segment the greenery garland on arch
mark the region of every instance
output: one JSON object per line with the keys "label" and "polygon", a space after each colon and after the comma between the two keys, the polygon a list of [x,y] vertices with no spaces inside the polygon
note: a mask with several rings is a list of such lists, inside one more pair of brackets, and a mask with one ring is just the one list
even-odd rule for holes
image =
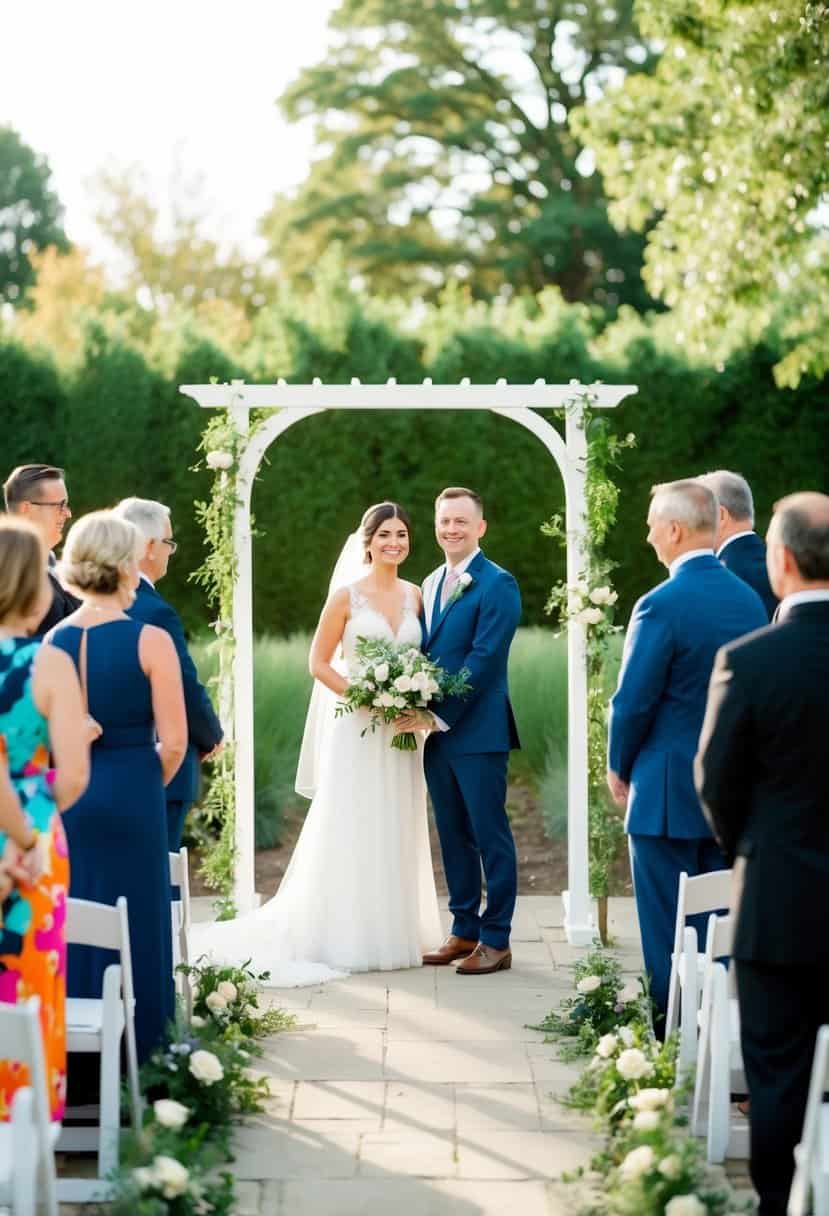
{"label": "greenery garland on arch", "polygon": [[[598,905],[599,935],[603,944],[608,944],[607,909],[612,866],[618,857],[624,835],[622,818],[610,799],[606,783],[608,669],[611,639],[622,627],[614,623],[614,609],[618,596],[609,578],[617,564],[607,557],[606,541],[616,519],[620,491],[610,475],[624,450],[636,446],[633,432],[620,439],[613,431],[607,418],[591,409],[594,399],[589,392],[580,394],[564,411],[581,409],[579,421],[587,440],[586,485],[586,538],[583,566],[574,585],[561,580],[552,589],[545,609],[557,614],[564,630],[572,620],[583,624],[586,630],[588,693],[588,814],[589,888]],[[566,547],[567,535],[563,518],[556,514],[542,526],[542,532]]]}

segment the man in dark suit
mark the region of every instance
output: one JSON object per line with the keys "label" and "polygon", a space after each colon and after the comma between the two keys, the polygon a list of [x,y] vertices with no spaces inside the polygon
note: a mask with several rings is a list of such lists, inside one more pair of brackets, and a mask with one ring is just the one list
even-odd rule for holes
{"label": "man in dark suit", "polygon": [[699,480],[715,493],[719,502],[719,523],[715,554],[727,568],[754,588],[763,601],[769,621],[773,618],[778,602],[770,584],[766,563],[766,548],[762,539],[754,530],[754,508],[752,491],[746,479],[739,474],[726,470],[720,470],[700,476]]}
{"label": "man in dark suit", "polygon": [[826,762],[829,710],[829,495],[801,492],[778,502],[768,533],[768,563],[772,586],[781,599],[778,622],[724,648],[716,658],[694,773],[703,808],[729,861],[735,865],[735,923],[734,954],[740,1011],[742,1050],[750,1097],[751,1175],[760,1197],[760,1216],[784,1216],[793,1170],[793,1150],[801,1134],[817,1029],[829,1020],[829,939],[825,931],[829,869],[829,770]]}
{"label": "man in dark suit", "polygon": [[61,585],[54,570],[55,562],[53,550],[60,543],[65,523],[71,516],[63,469],[41,463],[15,467],[3,486],[6,511],[26,518],[37,527],[42,536],[49,555],[48,575],[53,595],[49,610],[34,632],[33,637],[43,637],[49,630],[79,607],[80,601]]}
{"label": "man in dark suit", "polygon": [[127,611],[132,618],[164,628],[174,640],[181,667],[187,715],[189,740],[186,757],[174,778],[166,788],[169,850],[173,852],[179,851],[187,811],[198,796],[200,780],[200,762],[214,755],[219,750],[223,736],[221,725],[205,688],[199,681],[195,665],[189,653],[181,621],[175,610],[156,590],[156,583],[166,574],[169,561],[177,546],[173,538],[169,509],[158,502],[130,497],[118,504],[114,512],[135,525],[146,539],[146,549],[139,565],[141,576],[134,603]]}
{"label": "man in dark suit", "polygon": [[[724,868],[725,861],[702,814],[693,784],[693,762],[704,714],[709,677],[719,647],[766,623],[765,609],[757,593],[717,562],[713,549],[719,507],[712,491],[693,479],[655,486],[648,518],[648,540],[671,576],[636,602],[628,628],[618,686],[610,704],[608,784],[615,802],[627,810],[626,823],[644,959],[658,1015],[666,1013],[679,877],[683,870],[692,876]],[[656,1031],[661,1034],[662,1018],[656,1017]]]}

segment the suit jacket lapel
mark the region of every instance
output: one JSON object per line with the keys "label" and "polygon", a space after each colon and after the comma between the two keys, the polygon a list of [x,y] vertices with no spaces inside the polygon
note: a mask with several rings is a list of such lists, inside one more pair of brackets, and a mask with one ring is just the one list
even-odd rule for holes
{"label": "suit jacket lapel", "polygon": [[[464,589],[459,589],[458,594],[454,595],[441,611],[439,608],[441,592],[446,573],[445,567],[435,599],[435,607],[439,610],[433,614],[433,623],[429,631],[429,642],[431,642],[437,632],[449,615],[457,600],[461,598]],[[480,551],[467,568],[466,572],[471,576],[473,580],[477,581],[477,575],[483,563],[483,555]]]}
{"label": "suit jacket lapel", "polygon": [[426,638],[430,634],[436,618],[436,609],[439,602],[439,590],[442,585],[442,576],[445,572],[445,567],[434,570],[425,580],[423,586],[425,632]]}

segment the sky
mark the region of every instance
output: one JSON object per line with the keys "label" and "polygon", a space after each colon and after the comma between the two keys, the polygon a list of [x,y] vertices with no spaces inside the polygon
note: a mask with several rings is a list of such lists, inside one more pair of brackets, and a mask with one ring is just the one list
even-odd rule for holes
{"label": "sky", "polygon": [[65,228],[71,240],[91,251],[95,260],[114,269],[118,259],[95,227],[95,198],[89,182],[100,169],[139,164],[147,175],[153,199],[164,209],[176,171],[188,179],[203,177],[205,210],[211,215],[210,234],[242,242],[247,250],[256,251],[255,224],[276,193],[302,181],[314,149],[311,123],[287,124],[274,103],[301,67],[323,59],[328,41],[327,20],[337,0],[141,0],[9,0],[2,14],[3,64],[0,74],[0,123],[12,125],[27,144],[48,158],[57,192],[65,208]]}

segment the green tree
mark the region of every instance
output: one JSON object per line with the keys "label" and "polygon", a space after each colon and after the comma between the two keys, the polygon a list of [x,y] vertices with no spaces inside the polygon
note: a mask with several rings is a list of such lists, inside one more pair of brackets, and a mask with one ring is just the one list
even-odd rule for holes
{"label": "green tree", "polygon": [[809,370],[821,377],[829,367],[829,239],[826,207],[829,165],[829,5],[798,0],[637,0],[636,13],[643,33],[665,45],[655,74],[630,76],[619,88],[574,114],[573,130],[594,149],[612,201],[610,216],[619,227],[643,232],[650,225],[644,275],[649,290],[673,310],[677,335],[692,353],[721,360],[739,344],[758,340],[772,323],[789,347],[774,369],[778,384],[792,386]]}
{"label": "green tree", "polygon": [[292,279],[311,279],[323,248],[341,240],[350,267],[378,293],[432,294],[458,277],[468,282],[476,296],[491,296],[506,285],[532,291],[557,283],[568,300],[646,304],[639,273],[643,240],[638,234],[618,235],[609,223],[601,179],[568,124],[569,112],[620,72],[641,71],[651,60],[631,18],[632,0],[466,0],[342,0],[331,19],[336,42],[323,62],[302,72],[280,101],[288,118],[316,117],[323,154],[295,195],[279,197],[262,225],[284,272]]}
{"label": "green tree", "polygon": [[0,302],[20,303],[26,290],[36,279],[30,255],[52,244],[62,250],[68,249],[69,243],[62,227],[63,209],[51,184],[51,171],[46,160],[30,148],[10,126],[0,126]]}

